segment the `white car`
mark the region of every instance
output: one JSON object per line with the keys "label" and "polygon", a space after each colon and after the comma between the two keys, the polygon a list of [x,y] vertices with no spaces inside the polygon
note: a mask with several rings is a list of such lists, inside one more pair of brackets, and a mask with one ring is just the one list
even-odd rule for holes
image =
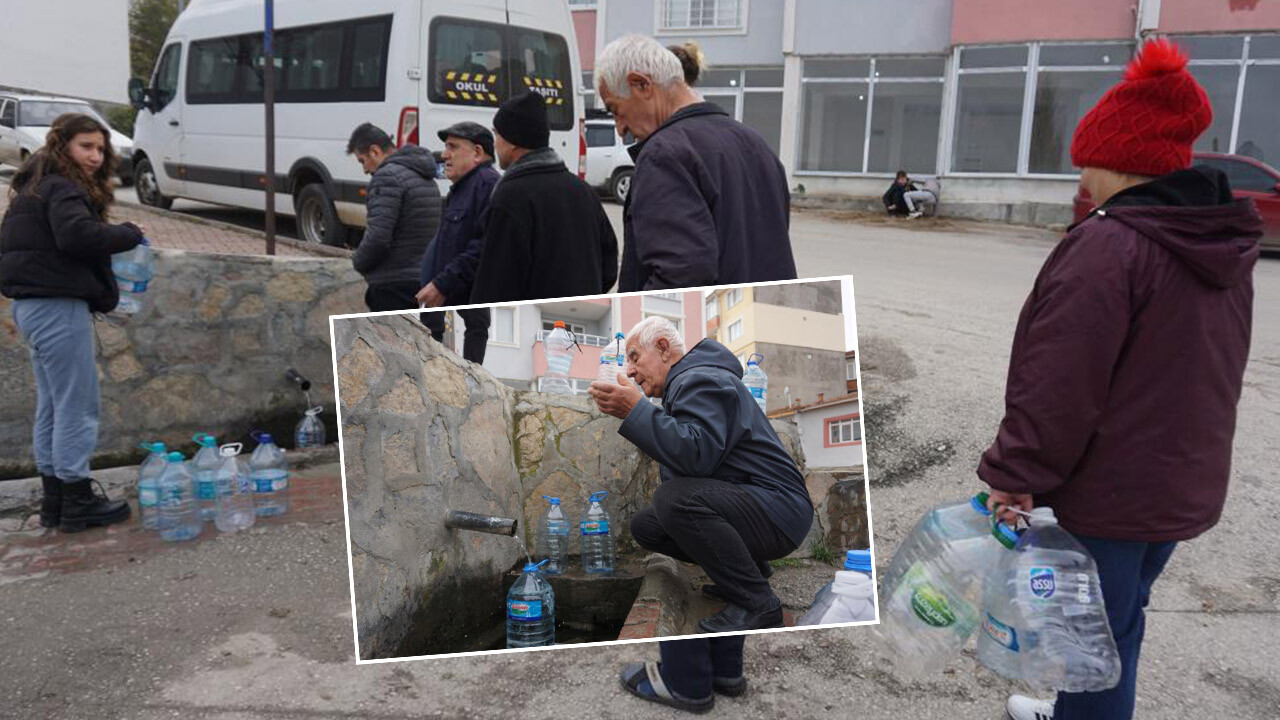
{"label": "white car", "polygon": [[585,180],[590,185],[611,196],[620,203],[624,203],[628,194],[634,169],[634,163],[627,149],[636,141],[629,134],[624,138],[617,134],[615,123],[611,120],[587,120],[586,127],[587,163]]}
{"label": "white car", "polygon": [[133,142],[131,138],[117,131],[86,101],[70,98],[0,93],[0,164],[6,164],[16,167],[21,165],[29,155],[43,146],[50,126],[55,118],[65,113],[81,113],[94,117],[110,130],[112,147],[120,160],[118,172],[122,183],[129,184],[132,180],[133,171],[132,164]]}

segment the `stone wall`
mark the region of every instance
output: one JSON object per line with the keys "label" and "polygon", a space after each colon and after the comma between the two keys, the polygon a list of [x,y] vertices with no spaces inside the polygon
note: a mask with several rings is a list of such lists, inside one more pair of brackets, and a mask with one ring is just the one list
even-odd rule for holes
{"label": "stone wall", "polygon": [[[143,310],[131,318],[110,315],[95,321],[102,397],[102,417],[95,467],[133,457],[138,443],[144,439],[189,446],[192,433],[206,430],[226,439],[240,438],[255,425],[281,435],[280,443],[292,446],[291,430],[305,406],[303,395],[283,378],[290,366],[312,381],[312,401],[326,406],[330,439],[336,439],[328,314],[361,311],[364,284],[346,260],[217,255],[158,249],[155,278],[145,296]],[[34,474],[30,442],[36,395],[26,347],[12,319],[11,301],[0,298],[0,473],[0,478]]]}

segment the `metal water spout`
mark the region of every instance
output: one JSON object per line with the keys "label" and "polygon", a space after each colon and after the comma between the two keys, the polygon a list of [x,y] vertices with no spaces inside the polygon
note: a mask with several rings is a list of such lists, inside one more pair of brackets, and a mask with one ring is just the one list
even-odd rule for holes
{"label": "metal water spout", "polygon": [[288,368],[285,375],[287,380],[297,385],[299,389],[305,392],[310,390],[312,383],[293,368]]}
{"label": "metal water spout", "polygon": [[518,523],[517,519],[490,516],[460,511],[448,510],[445,517],[445,526],[450,529],[483,532],[492,534],[512,536],[516,534]]}

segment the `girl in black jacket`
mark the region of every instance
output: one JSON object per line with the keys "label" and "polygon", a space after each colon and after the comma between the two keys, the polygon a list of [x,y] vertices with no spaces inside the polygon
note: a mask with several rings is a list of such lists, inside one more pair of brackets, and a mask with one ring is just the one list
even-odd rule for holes
{"label": "girl in black jacket", "polygon": [[124,501],[111,501],[90,486],[89,463],[97,442],[99,399],[92,313],[110,312],[120,299],[111,267],[111,254],[128,251],[143,241],[143,230],[132,224],[111,225],[104,221],[113,197],[110,181],[117,162],[110,144],[108,130],[97,120],[84,114],[65,114],[55,119],[43,147],[25,162],[11,183],[9,208],[0,224],[0,293],[13,299],[13,317],[29,348],[37,387],[37,407],[33,433],[34,457],[44,480],[41,524],[68,532],[125,521],[130,509]]}

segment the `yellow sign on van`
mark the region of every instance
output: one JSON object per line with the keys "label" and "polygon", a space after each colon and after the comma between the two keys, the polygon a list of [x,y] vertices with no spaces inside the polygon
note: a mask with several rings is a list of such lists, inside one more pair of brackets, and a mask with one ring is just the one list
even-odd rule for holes
{"label": "yellow sign on van", "polygon": [[547,105],[563,105],[565,101],[564,94],[564,86],[562,81],[553,79],[547,79],[530,76],[524,76],[523,80],[528,89],[543,96]]}
{"label": "yellow sign on van", "polygon": [[498,76],[494,73],[447,71],[444,75],[443,92],[450,101],[465,103],[474,103],[484,105],[498,105],[497,84]]}

